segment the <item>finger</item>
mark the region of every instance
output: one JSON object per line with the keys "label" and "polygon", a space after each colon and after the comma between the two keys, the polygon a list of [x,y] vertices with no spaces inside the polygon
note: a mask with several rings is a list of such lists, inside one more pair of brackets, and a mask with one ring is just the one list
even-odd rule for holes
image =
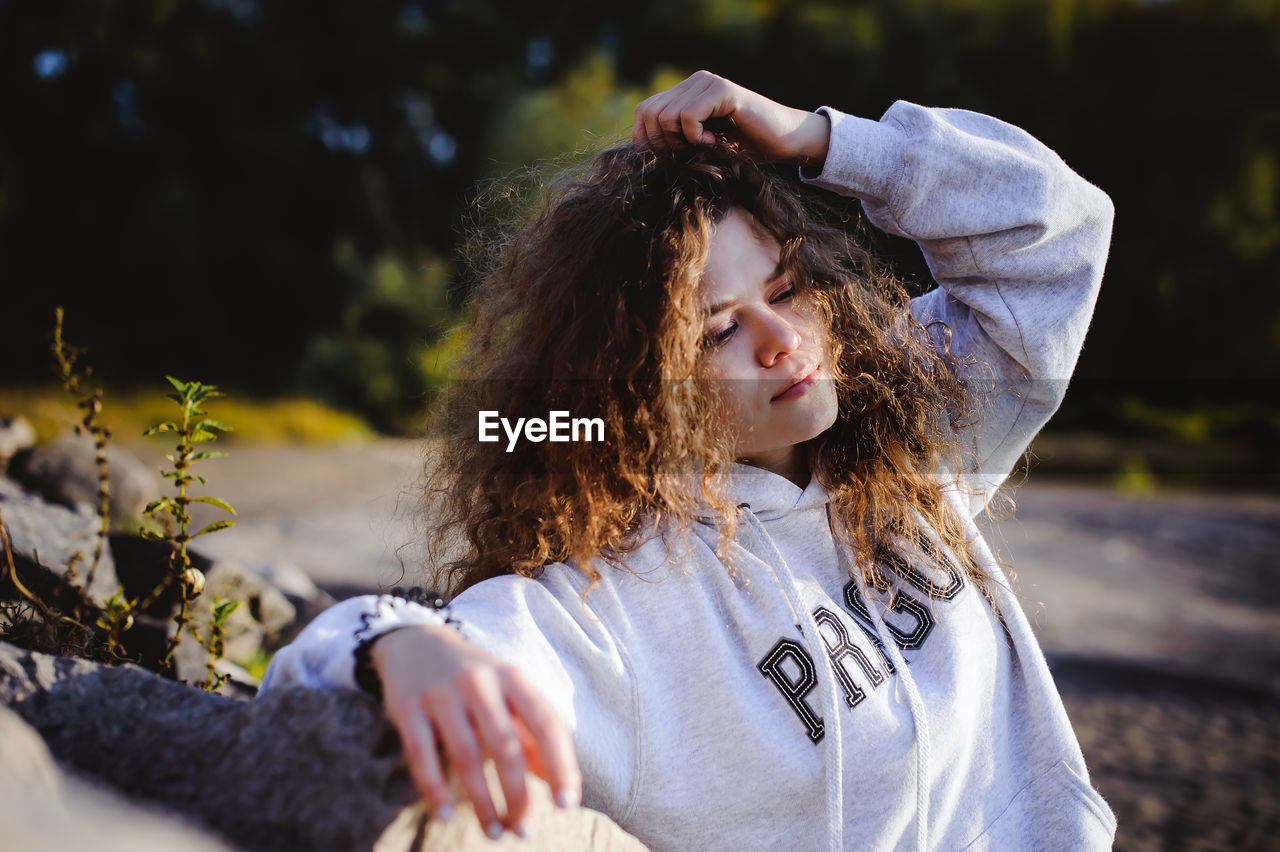
{"label": "finger", "polygon": [[578,806],[582,798],[582,783],[580,770],[571,738],[552,709],[537,691],[533,689],[518,671],[512,670],[509,676],[510,683],[505,692],[512,709],[518,719],[528,731],[540,755],[539,766],[543,771],[538,773],[551,785],[555,801],[562,807]]}
{"label": "finger", "polygon": [[450,820],[454,812],[454,800],[444,775],[440,761],[436,738],[431,724],[418,707],[414,706],[401,713],[396,714],[399,721],[395,719],[412,777],[419,793],[431,814],[444,821]]}
{"label": "finger", "polygon": [[465,690],[467,712],[474,721],[483,753],[493,759],[506,802],[506,826],[523,836],[524,832],[522,824],[528,810],[528,793],[525,779],[526,765],[522,747],[496,675],[484,673],[469,681]]}
{"label": "finger", "polygon": [[516,728],[525,756],[526,763],[530,771],[537,776],[549,782],[550,772],[543,759],[539,745],[527,726],[518,717],[514,719]]}
{"label": "finger", "polygon": [[634,112],[632,132],[632,142],[638,147],[648,147],[648,135],[646,124],[649,106],[656,96],[648,98],[638,104]]}
{"label": "finger", "polygon": [[662,113],[669,107],[670,97],[665,97],[649,107],[644,116],[644,131],[646,144],[656,152],[669,153],[673,150],[667,135],[662,126]]}
{"label": "finger", "polygon": [[426,699],[433,724],[444,745],[445,752],[460,780],[481,825],[490,838],[496,839],[502,835],[502,825],[485,778],[483,757],[469,718],[460,701],[451,693],[430,693]]}
{"label": "finger", "polygon": [[679,150],[694,142],[700,141],[703,132],[701,122],[708,116],[702,99],[706,88],[706,82],[691,78],[682,85],[682,90],[673,91],[657,111],[654,120],[655,131],[661,134],[662,140],[669,150]]}
{"label": "finger", "polygon": [[708,72],[699,72],[689,79],[698,84],[690,88],[681,107],[681,133],[684,141],[694,145],[715,144],[715,134],[705,128],[705,122],[710,118],[725,114],[733,109],[725,103],[726,93],[723,79]]}
{"label": "finger", "polygon": [[[637,107],[633,127],[633,143],[668,153],[674,147],[683,147],[682,134],[678,126],[679,105],[687,101],[691,93],[695,95],[707,87],[707,72],[697,72],[671,88],[655,94],[641,102]],[[675,107],[674,119],[667,122],[666,128],[661,115]]]}
{"label": "finger", "polygon": [[633,123],[633,142],[639,146],[661,151],[665,146],[662,135],[657,126],[657,116],[677,94],[681,87],[686,84],[687,80],[675,86],[654,94],[640,102],[636,108]]}
{"label": "finger", "polygon": [[685,140],[694,145],[704,145],[715,144],[715,135],[711,131],[705,130],[703,122],[709,115],[699,119],[694,116],[702,113],[701,109],[697,113],[687,110],[681,112],[681,129]]}
{"label": "finger", "polygon": [[663,127],[672,137],[675,144],[681,147],[688,145],[700,146],[714,144],[716,140],[715,134],[704,126],[708,119],[732,113],[734,106],[729,99],[731,92],[725,80],[707,72],[700,72],[689,80],[690,86],[667,106],[662,117]]}

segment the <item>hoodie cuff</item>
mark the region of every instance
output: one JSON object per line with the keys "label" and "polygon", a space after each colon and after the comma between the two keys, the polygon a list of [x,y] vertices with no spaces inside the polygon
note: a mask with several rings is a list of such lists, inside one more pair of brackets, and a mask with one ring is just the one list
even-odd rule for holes
{"label": "hoodie cuff", "polygon": [[801,168],[800,176],[803,181],[843,195],[851,195],[872,203],[886,204],[890,201],[903,167],[901,150],[907,136],[896,123],[879,122],[846,114],[825,105],[816,111],[826,115],[831,123],[831,134],[828,153],[821,171],[814,175],[810,169]]}
{"label": "hoodie cuff", "polygon": [[376,641],[396,630],[419,624],[435,626],[456,624],[449,614],[447,605],[442,597],[434,593],[424,593],[415,588],[406,594],[397,589],[389,595],[379,596],[372,612],[361,613],[360,624],[354,635],[356,643],[354,677],[355,684],[363,691],[376,697],[381,697],[381,685],[370,655]]}

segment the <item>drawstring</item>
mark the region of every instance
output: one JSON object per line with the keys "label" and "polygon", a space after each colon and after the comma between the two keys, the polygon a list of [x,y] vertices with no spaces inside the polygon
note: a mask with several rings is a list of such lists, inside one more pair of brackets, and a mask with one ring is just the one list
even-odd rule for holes
{"label": "drawstring", "polygon": [[[818,683],[823,685],[825,713],[830,722],[825,729],[830,741],[832,758],[823,761],[827,795],[827,820],[829,847],[833,852],[842,852],[843,810],[843,752],[841,732],[839,699],[833,677],[826,679],[819,677]],[[793,618],[810,647],[810,652],[816,660],[825,659],[827,653],[814,617],[802,603],[792,572],[776,545],[748,504],[743,503],[738,505],[757,540],[766,547],[775,563],[763,560],[773,575],[774,582],[783,592]]]}
{"label": "drawstring", "polygon": [[928,809],[928,782],[929,735],[926,715],[921,697],[897,643],[889,633],[884,620],[884,612],[874,605],[874,600],[869,594],[860,571],[855,568],[851,572],[877,633],[898,674],[895,692],[900,687],[905,689],[915,731],[916,756],[917,762],[916,796],[917,800],[915,824],[916,834],[915,848],[921,852],[927,849]]}

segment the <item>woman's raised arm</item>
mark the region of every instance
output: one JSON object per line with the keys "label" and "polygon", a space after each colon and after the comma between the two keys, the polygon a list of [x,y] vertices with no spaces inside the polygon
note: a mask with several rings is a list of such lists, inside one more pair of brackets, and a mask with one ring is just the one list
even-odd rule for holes
{"label": "woman's raised arm", "polygon": [[831,145],[823,169],[812,182],[831,190],[860,198],[869,220],[881,229],[916,241],[939,287],[912,301],[914,319],[930,329],[937,347],[949,347],[970,390],[972,413],[960,433],[972,462],[961,473],[974,495],[970,510],[978,512],[1010,472],[1033,437],[1060,404],[1084,341],[1106,263],[1114,211],[1107,195],[1071,170],[1055,152],[1018,127],[988,116],[960,109],[934,109],[897,101],[878,122],[823,108],[832,121]]}
{"label": "woman's raised arm", "polygon": [[674,87],[651,97],[637,107],[632,140],[661,152],[715,141],[705,122],[725,119],[742,142],[764,159],[801,164],[803,178],[829,190],[861,199],[868,219],[880,229],[917,241],[939,288],[912,301],[912,315],[958,358],[974,411],[961,436],[972,462],[961,474],[976,495],[971,508],[977,512],[1011,470],[1034,435],[1058,406],[1081,350],[1105,266],[1114,211],[1107,195],[1072,171],[1052,150],[1015,126],[975,112],[895,103],[878,122],[824,108],[813,114],[786,107],[707,72],[699,72]]}
{"label": "woman's raised arm", "polygon": [[706,125],[707,121],[720,120],[730,136],[745,145],[758,157],[765,161],[791,163],[815,169],[821,169],[827,153],[830,125],[826,116],[785,106],[710,72],[699,71],[675,86],[647,98],[636,107],[632,133],[633,143],[660,152],[669,152],[693,145],[715,143],[715,135]]}

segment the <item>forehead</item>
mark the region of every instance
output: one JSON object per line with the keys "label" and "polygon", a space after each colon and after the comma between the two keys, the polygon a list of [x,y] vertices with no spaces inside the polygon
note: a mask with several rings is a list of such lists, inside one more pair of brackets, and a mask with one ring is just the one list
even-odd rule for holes
{"label": "forehead", "polygon": [[716,226],[710,241],[703,275],[700,284],[700,293],[708,303],[749,292],[775,277],[779,266],[780,247],[775,238],[758,225],[749,212],[740,207],[732,207]]}

